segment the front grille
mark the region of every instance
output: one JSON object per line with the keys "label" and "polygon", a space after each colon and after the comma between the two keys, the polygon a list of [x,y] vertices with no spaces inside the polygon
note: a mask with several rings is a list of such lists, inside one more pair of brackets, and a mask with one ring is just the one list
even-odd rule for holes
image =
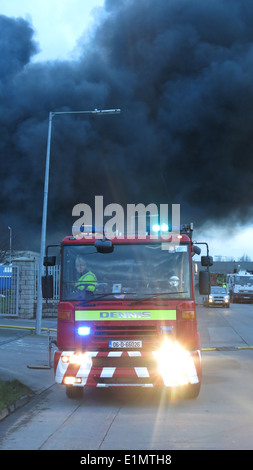
{"label": "front grille", "polygon": [[94,341],[102,341],[118,339],[123,339],[132,340],[136,339],[143,340],[153,340],[156,336],[156,327],[151,325],[127,325],[123,326],[118,325],[112,326],[102,325],[104,326],[96,326],[95,328]]}
{"label": "front grille", "polygon": [[135,385],[152,384],[156,381],[156,377],[144,377],[146,378],[138,377],[118,377],[108,378],[94,377],[95,382],[100,384],[111,385]]}
{"label": "front grille", "polygon": [[224,297],[214,297],[214,302],[220,302],[221,303],[225,301]]}
{"label": "front grille", "polygon": [[146,367],[156,367],[157,363],[156,359],[150,354],[146,356],[145,355],[139,356],[115,356],[117,357],[109,356],[100,356],[92,357],[92,367],[115,367],[123,368]]}

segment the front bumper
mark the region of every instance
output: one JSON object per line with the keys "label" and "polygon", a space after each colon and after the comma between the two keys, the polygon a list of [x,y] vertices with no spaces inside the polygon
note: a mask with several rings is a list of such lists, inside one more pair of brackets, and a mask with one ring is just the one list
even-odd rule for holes
{"label": "front bumper", "polygon": [[214,307],[216,306],[225,307],[230,305],[230,302],[220,302],[216,301],[218,302],[208,302],[208,306],[210,307],[214,306]]}
{"label": "front bumper", "polygon": [[205,303],[210,307],[215,306],[220,306],[224,307],[229,306],[230,302],[230,299],[228,298],[225,299],[225,298],[218,296],[217,297],[213,296],[212,298],[207,298]]}
{"label": "front bumper", "polygon": [[83,353],[79,353],[72,351],[56,351],[54,358],[55,377],[55,381],[60,384],[70,385],[84,387],[141,386],[139,387],[173,386],[191,384],[198,384],[201,380],[201,357],[200,350],[191,352],[187,351],[181,351],[178,355],[178,360],[169,351],[167,356],[161,352],[125,351],[87,351]]}
{"label": "front bumper", "polygon": [[251,293],[234,293],[233,296],[233,300],[235,301],[249,303],[253,302],[253,294]]}

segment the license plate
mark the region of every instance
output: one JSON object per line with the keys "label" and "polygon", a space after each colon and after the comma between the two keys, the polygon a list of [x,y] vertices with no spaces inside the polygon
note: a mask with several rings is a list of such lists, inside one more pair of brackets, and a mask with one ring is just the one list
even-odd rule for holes
{"label": "license plate", "polygon": [[109,341],[109,348],[142,348],[142,341],[140,340],[113,340]]}

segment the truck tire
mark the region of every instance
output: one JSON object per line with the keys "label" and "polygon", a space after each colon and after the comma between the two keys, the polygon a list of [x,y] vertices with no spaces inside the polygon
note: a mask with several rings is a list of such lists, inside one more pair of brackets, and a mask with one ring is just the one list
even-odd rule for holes
{"label": "truck tire", "polygon": [[183,394],[185,398],[190,399],[196,399],[198,396],[200,392],[201,386],[201,382],[200,382],[196,384],[190,384],[186,386],[186,389],[185,389]]}
{"label": "truck tire", "polygon": [[67,385],[66,388],[66,394],[68,398],[73,399],[78,399],[82,397],[83,393],[83,387],[78,387],[70,385]]}

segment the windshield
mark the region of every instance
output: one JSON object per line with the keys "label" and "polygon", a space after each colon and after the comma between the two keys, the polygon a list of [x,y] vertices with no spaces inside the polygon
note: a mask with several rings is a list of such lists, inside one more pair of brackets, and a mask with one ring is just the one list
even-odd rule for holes
{"label": "windshield", "polygon": [[213,287],[212,285],[211,289],[211,293],[215,294],[213,293],[222,294],[222,293],[226,294],[226,289],[221,286],[215,286]]}
{"label": "windshield", "polygon": [[243,286],[246,285],[253,285],[253,276],[236,276],[235,283]]}
{"label": "windshield", "polygon": [[76,300],[80,299],[90,303],[94,300],[105,299],[109,300],[130,299],[136,301],[150,298],[191,299],[190,262],[189,246],[181,245],[174,247],[169,244],[153,243],[151,244],[114,244],[114,251],[110,253],[98,253],[93,245],[64,246],[62,252],[63,258],[61,300]]}

